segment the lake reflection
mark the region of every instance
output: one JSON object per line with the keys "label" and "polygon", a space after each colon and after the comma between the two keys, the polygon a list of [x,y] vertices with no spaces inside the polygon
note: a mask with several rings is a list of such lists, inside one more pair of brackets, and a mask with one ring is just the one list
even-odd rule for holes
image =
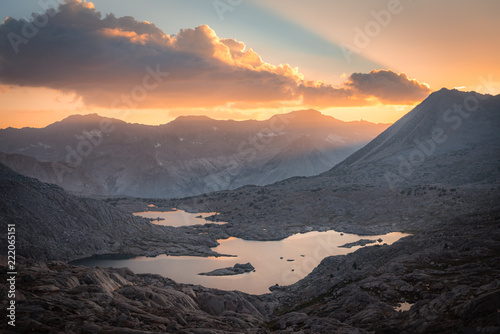
{"label": "lake reflection", "polygon": [[[249,293],[260,294],[269,292],[268,288],[274,284],[285,285],[292,284],[303,278],[313,270],[325,256],[348,254],[362,247],[358,246],[350,248],[339,248],[339,246],[362,239],[376,240],[380,238],[384,241],[374,243],[367,246],[386,243],[391,244],[408,234],[395,232],[384,235],[368,236],[360,236],[352,234],[342,234],[333,230],[326,232],[312,232],[294,235],[280,241],[250,241],[237,238],[218,240],[220,245],[212,249],[218,253],[235,255],[238,257],[209,257],[175,256],[160,255],[154,258],[140,257],[119,260],[91,259],[77,261],[75,264],[90,266],[113,267],[127,267],[136,273],[155,273],[172,279],[180,283],[199,284],[207,287],[225,290],[238,290]],[[255,268],[255,272],[232,276],[214,277],[198,275],[200,273],[226,267],[232,267],[235,263],[251,263]]]}
{"label": "lake reflection", "polygon": [[134,215],[150,219],[155,219],[159,218],[164,220],[156,220],[150,221],[154,224],[158,225],[178,227],[183,226],[202,225],[210,223],[211,224],[224,224],[226,223],[214,222],[205,220],[205,218],[218,214],[216,212],[202,213],[197,213],[195,214],[187,212],[183,210],[175,210],[173,211],[164,212],[160,211],[151,211],[139,212],[133,213]]}

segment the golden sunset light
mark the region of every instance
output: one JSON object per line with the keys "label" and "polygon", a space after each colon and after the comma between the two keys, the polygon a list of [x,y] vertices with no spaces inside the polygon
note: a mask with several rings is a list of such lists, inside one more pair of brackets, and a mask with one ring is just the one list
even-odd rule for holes
{"label": "golden sunset light", "polygon": [[372,333],[500,333],[500,37],[500,0],[22,0],[0,0],[0,205],[0,269],[4,281],[0,306],[6,314],[0,322],[0,333],[178,333],[319,334]]}
{"label": "golden sunset light", "polygon": [[[367,9],[366,13],[349,20],[339,12],[352,13],[356,5],[319,1],[306,5],[301,1],[264,3],[259,1],[245,3],[233,18],[247,14],[241,24],[251,22],[253,13],[260,12],[263,25],[286,29],[279,44],[288,43],[285,48],[272,50],[271,38],[278,37],[274,32],[252,45],[253,38],[235,22],[227,22],[207,13],[204,22],[214,22],[173,31],[162,21],[155,22],[154,15],[146,21],[129,16],[120,17],[99,0],[93,3],[71,0],[60,5],[43,26],[37,27],[34,20],[31,35],[22,37],[30,28],[15,16],[6,17],[0,28],[2,38],[0,80],[3,88],[0,92],[1,127],[42,127],[73,113],[93,113],[146,124],[159,124],[173,120],[175,116],[201,114],[217,119],[261,119],[292,110],[311,108],[346,120],[363,119],[375,122],[395,122],[402,114],[396,110],[408,110],[434,90],[444,87],[461,87],[465,90],[482,87],[482,92],[493,93],[499,89],[494,79],[500,75],[495,55],[500,48],[494,36],[495,23],[493,16],[486,15],[478,25],[463,21],[471,4],[459,3],[457,15],[445,14],[444,4],[437,5],[430,16],[422,3],[402,2],[390,4],[378,0],[379,9]],[[40,8],[26,6],[16,8],[17,12],[40,12]],[[439,30],[442,19],[448,20],[446,29]],[[425,25],[414,28],[425,14]],[[481,6],[485,10],[492,5],[485,1]],[[483,44],[488,52],[476,52]],[[291,44],[286,41],[293,37],[298,42]],[[309,54],[313,62],[306,62]]]}

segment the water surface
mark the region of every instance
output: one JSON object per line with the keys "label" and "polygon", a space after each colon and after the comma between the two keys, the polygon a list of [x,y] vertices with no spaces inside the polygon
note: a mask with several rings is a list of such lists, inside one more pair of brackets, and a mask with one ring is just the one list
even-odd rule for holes
{"label": "water surface", "polygon": [[[409,235],[396,232],[383,235],[369,236],[360,236],[353,234],[344,234],[334,231],[312,232],[294,235],[280,241],[250,241],[237,238],[218,240],[220,245],[212,249],[218,253],[236,255],[236,257],[211,257],[173,256],[161,255],[153,258],[147,257],[137,257],[129,259],[85,259],[74,263],[79,265],[109,267],[127,267],[136,273],[155,273],[172,279],[180,283],[199,284],[207,287],[225,290],[238,290],[255,294],[261,294],[269,292],[269,287],[276,284],[283,285],[293,284],[307,275],[327,256],[348,254],[362,247],[358,246],[350,248],[338,248],[343,244],[357,241],[361,239],[383,240],[363,247],[373,247],[373,245],[391,244],[403,237]],[[247,263],[249,261],[255,268],[255,272],[232,276],[212,277],[197,274],[221,268],[230,267],[237,263]]]}
{"label": "water surface", "polygon": [[210,224],[224,224],[226,223],[207,221],[205,218],[219,214],[215,212],[201,213],[197,213],[195,214],[187,212],[183,210],[174,209],[174,211],[169,211],[165,212],[161,211],[153,211],[137,212],[133,213],[134,215],[150,219],[161,219],[159,220],[152,220],[151,223],[158,225],[178,227],[182,226],[186,226]]}

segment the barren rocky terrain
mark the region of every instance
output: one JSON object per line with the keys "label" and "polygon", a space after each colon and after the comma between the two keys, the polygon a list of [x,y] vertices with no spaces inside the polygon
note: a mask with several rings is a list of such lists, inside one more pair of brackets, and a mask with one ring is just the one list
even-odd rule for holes
{"label": "barren rocky terrain", "polygon": [[[489,210],[478,210],[462,217],[451,217],[444,220],[436,219],[435,224],[426,231],[420,231],[389,246],[379,246],[361,249],[351,254],[326,258],[308,277],[291,286],[273,288],[271,293],[263,296],[253,296],[238,292],[221,291],[177,283],[157,275],[135,275],[126,269],[111,269],[75,267],[62,262],[41,262],[21,258],[18,271],[22,273],[18,282],[18,320],[15,332],[122,333],[222,333],[237,332],[246,333],[291,332],[314,333],[443,333],[458,332],[497,333],[499,329],[500,283],[500,207]],[[400,312],[397,307],[406,304],[410,308]]]}
{"label": "barren rocky terrain", "polygon": [[[442,90],[434,94],[360,151],[329,171],[315,177],[293,178],[263,187],[253,186],[178,199],[116,197],[104,199],[88,199],[67,194],[60,188],[20,175],[0,164],[1,224],[16,222],[19,230],[19,251],[16,332],[3,323],[0,328],[6,332],[127,333],[450,333],[500,333],[500,173],[499,96],[480,96],[454,91]],[[307,277],[291,286],[273,286],[268,294],[256,296],[234,291],[223,291],[174,282],[167,278],[148,274],[136,275],[126,269],[84,268],[57,261],[103,253],[209,255],[217,239],[233,236],[254,240],[276,240],[300,232],[329,229],[367,235],[398,231],[412,234],[391,245],[376,244],[342,256],[326,257]],[[409,161],[421,141],[433,137],[432,132],[448,125],[442,115],[471,96],[477,96],[478,108],[461,119],[460,126],[446,130],[447,139],[420,162],[413,161],[411,173],[400,168],[401,157]],[[211,224],[173,228],[157,226],[130,214],[138,211],[171,209],[175,207],[192,212],[219,212],[209,219],[229,222],[223,225]],[[387,171],[399,176],[396,183],[387,180]]]}

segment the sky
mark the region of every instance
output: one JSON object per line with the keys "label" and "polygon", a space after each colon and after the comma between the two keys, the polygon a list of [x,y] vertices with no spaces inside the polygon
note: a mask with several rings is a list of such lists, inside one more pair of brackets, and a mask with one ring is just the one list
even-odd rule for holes
{"label": "sky", "polygon": [[345,121],[364,119],[373,122],[393,123],[433,92],[444,87],[493,94],[500,94],[500,66],[497,61],[500,50],[500,0],[469,1],[461,0],[375,0],[371,1],[301,0],[98,0],[91,1],[69,0],[2,0],[0,4],[0,12],[3,22],[0,26],[0,127],[42,127],[74,114],[96,113],[134,123],[164,124],[182,115],[205,115],[218,119],[266,119],[274,114],[311,108]]}

